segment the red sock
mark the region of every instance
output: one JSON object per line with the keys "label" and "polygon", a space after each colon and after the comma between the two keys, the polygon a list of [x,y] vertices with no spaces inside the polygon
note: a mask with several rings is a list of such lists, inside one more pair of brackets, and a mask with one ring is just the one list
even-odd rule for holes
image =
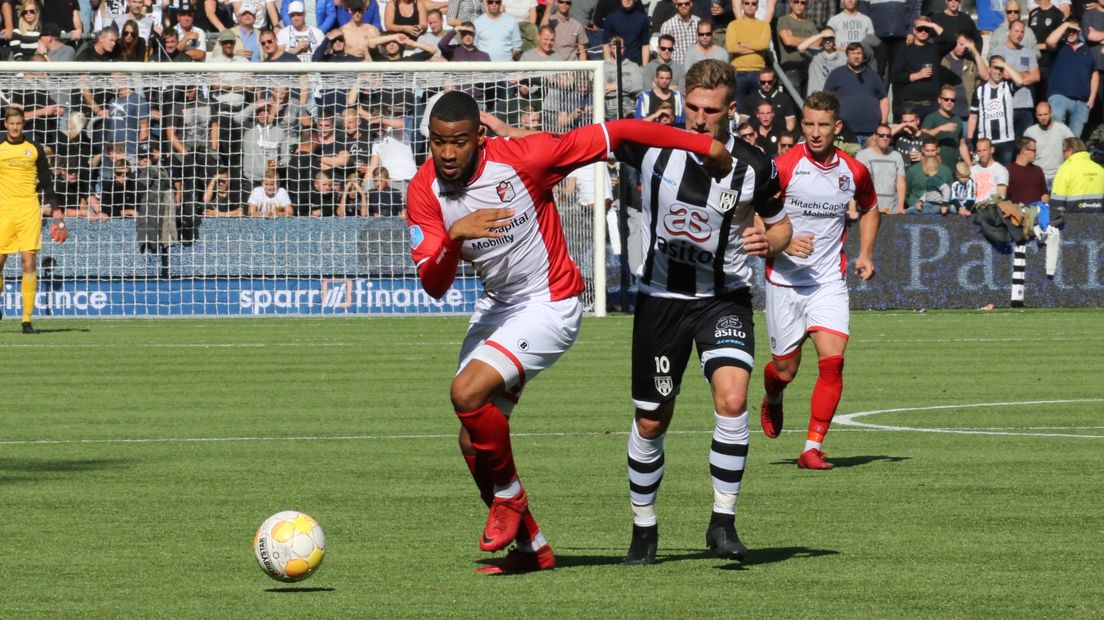
{"label": "red sock", "polygon": [[844,358],[841,354],[824,358],[818,362],[819,372],[813,391],[811,399],[811,414],[807,437],[810,441],[821,442],[828,431],[831,422],[840,400],[843,388],[843,378]]}
{"label": "red sock", "polygon": [[779,397],[790,381],[783,380],[778,374],[773,360],[764,367],[764,385],[767,395],[773,400]]}
{"label": "red sock", "polygon": [[[481,498],[488,507],[494,499],[493,484],[485,459],[481,459],[476,455],[470,455],[464,454],[464,459],[473,478],[479,489]],[[523,516],[523,520],[519,528],[518,540],[524,542],[530,541],[540,530],[539,526],[529,510],[527,509]]]}
{"label": "red sock", "polygon": [[480,496],[486,505],[489,507],[493,500],[493,485],[488,472],[485,466],[481,467],[477,455],[472,455],[464,454],[463,456],[471,474],[480,492]]}
{"label": "red sock", "polygon": [[484,464],[491,483],[497,486],[507,486],[517,475],[511,448],[508,420],[498,407],[491,402],[474,411],[468,412],[456,412],[457,416],[470,435],[472,445],[477,451],[477,469],[481,469]]}

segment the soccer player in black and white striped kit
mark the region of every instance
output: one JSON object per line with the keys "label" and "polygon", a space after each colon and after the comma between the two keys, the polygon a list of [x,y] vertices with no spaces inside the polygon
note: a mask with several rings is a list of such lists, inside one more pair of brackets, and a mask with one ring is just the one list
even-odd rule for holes
{"label": "soccer player in black and white striped kit", "polygon": [[[638,273],[639,293],[634,321],[632,365],[632,394],[636,414],[628,445],[628,474],[634,522],[632,540],[624,563],[630,565],[655,563],[658,538],[656,498],[664,472],[664,441],[692,346],[696,344],[703,373],[712,387],[715,426],[709,457],[714,499],[705,544],[722,557],[740,560],[747,554],[735,528],[735,509],[747,453],[749,434],[746,398],[754,357],[750,256],[774,256],[790,242],[791,226],[778,199],[779,183],[772,160],[759,149],[729,134],[728,126],[736,111],[736,76],[730,64],[715,60],[700,60],[686,74],[686,130],[711,134],[731,152],[733,170],[720,180],[711,177],[697,157],[678,150],[627,146],[617,149],[618,159],[642,170],[642,240],[645,259]],[[765,224],[756,226],[757,213]]]}

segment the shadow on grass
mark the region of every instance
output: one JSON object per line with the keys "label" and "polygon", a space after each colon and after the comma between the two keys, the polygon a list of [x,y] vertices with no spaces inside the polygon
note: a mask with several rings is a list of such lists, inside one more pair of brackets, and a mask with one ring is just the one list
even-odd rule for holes
{"label": "shadow on grass", "polygon": [[[75,332],[80,333],[88,333],[92,330],[88,328],[53,328],[47,327],[45,328],[35,325],[36,335],[41,335],[57,333]],[[20,328],[17,321],[14,333],[20,334]]]}
{"label": "shadow on grass", "polygon": [[63,460],[13,459],[0,459],[0,484],[23,482],[32,482],[41,480],[52,474],[78,474],[128,466],[130,461],[126,459],[85,459]]}
{"label": "shadow on grass", "polygon": [[[883,455],[866,455],[862,456],[842,457],[828,457],[827,461],[832,464],[834,468],[844,468],[861,466],[876,462],[882,461],[892,463],[900,463],[911,459],[911,457],[903,457]],[[784,465],[795,466],[798,459],[787,459],[772,462],[771,465]]]}
{"label": "shadow on grass", "polygon": [[[839,551],[824,549],[813,549],[806,547],[779,547],[755,549],[750,550],[747,558],[742,562],[730,562],[716,568],[723,570],[740,570],[746,567],[762,564],[769,564],[791,560],[836,555]],[[620,566],[624,559],[624,554],[612,555],[575,555],[556,553],[556,564],[558,569],[592,566]],[[673,549],[665,551],[661,549],[656,558],[656,564],[671,562],[704,560],[713,561],[724,561],[709,550],[701,549]],[[489,565],[495,563],[495,557],[476,562],[482,565]],[[514,575],[527,573],[510,573]],[[584,549],[571,549],[582,551]]]}
{"label": "shadow on grass", "polygon": [[332,587],[301,587],[289,586],[287,587],[281,587],[269,588],[264,591],[271,593],[290,594],[317,593],[318,592],[331,592],[336,590]]}
{"label": "shadow on grass", "polygon": [[761,548],[749,550],[748,555],[742,562],[733,562],[716,568],[723,570],[741,570],[755,565],[768,564],[800,559],[806,559],[840,554],[837,550],[821,549],[813,549],[806,547],[778,547],[774,548]]}

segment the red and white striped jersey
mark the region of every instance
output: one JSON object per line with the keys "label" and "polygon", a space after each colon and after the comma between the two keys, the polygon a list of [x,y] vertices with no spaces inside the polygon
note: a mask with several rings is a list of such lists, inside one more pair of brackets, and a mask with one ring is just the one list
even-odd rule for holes
{"label": "red and white striped jersey", "polygon": [[432,157],[424,163],[408,187],[408,216],[413,257],[418,266],[428,259],[437,244],[425,242],[437,236],[447,238],[447,231],[455,221],[480,209],[511,208],[515,210],[514,219],[502,230],[504,237],[464,241],[461,255],[463,260],[471,262],[489,296],[502,303],[516,303],[529,300],[559,300],[580,294],[584,288],[582,275],[568,253],[558,211],[553,201],[552,188],[576,167],[606,158],[609,146],[606,135],[600,125],[562,135],[543,133],[518,139],[488,138],[482,151],[479,166],[469,184],[458,186],[437,179]]}
{"label": "red and white striped jersey", "polygon": [[877,195],[869,171],[861,162],[838,149],[829,164],[825,166],[815,161],[803,142],[774,160],[778,169],[784,207],[793,227],[793,236],[813,234],[813,253],[806,259],[783,253],[767,260],[766,277],[770,283],[781,286],[809,286],[843,279],[846,271],[847,261],[843,248],[846,214],[849,202],[854,197],[861,214],[877,206]]}
{"label": "red and white striped jersey", "polygon": [[[546,300],[557,301],[580,294],[585,289],[582,275],[568,253],[558,212],[553,199],[552,188],[575,168],[606,159],[614,148],[627,141],[685,148],[702,155],[707,155],[713,138],[637,120],[622,120],[582,127],[564,134],[538,133],[518,139],[491,138],[484,141],[477,170],[466,184],[453,184],[439,180],[431,157],[423,164],[408,187],[408,220],[411,251],[424,287],[436,294],[443,294],[454,276],[458,257],[471,263],[480,278],[486,294],[497,302],[509,304]],[[515,213],[510,223],[500,229],[504,237],[468,240],[460,244],[449,239],[448,230],[455,221],[480,209],[513,208]]]}

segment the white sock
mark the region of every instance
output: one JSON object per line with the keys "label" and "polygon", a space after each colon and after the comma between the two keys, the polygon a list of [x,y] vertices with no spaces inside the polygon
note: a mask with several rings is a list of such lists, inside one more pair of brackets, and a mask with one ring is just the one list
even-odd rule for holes
{"label": "white sock", "polygon": [[518,478],[515,476],[510,483],[504,486],[494,485],[494,496],[502,498],[512,498],[521,493],[522,489]]}
{"label": "white sock", "polygon": [[664,471],[664,456],[663,447],[665,434],[650,440],[641,436],[634,420],[628,443],[628,475],[630,486],[630,497],[634,518],[634,524],[641,526],[653,526],[657,523],[655,507],[659,487]]}
{"label": "white sock", "polygon": [[748,414],[746,409],[739,417],[727,417],[714,413],[715,425],[709,458],[714,497],[713,512],[724,514],[734,514],[746,461],[750,436],[748,424]]}
{"label": "white sock", "polygon": [[818,442],[810,440],[806,440],[805,445],[803,451],[807,451],[813,449],[820,450],[822,445],[821,442]]}

